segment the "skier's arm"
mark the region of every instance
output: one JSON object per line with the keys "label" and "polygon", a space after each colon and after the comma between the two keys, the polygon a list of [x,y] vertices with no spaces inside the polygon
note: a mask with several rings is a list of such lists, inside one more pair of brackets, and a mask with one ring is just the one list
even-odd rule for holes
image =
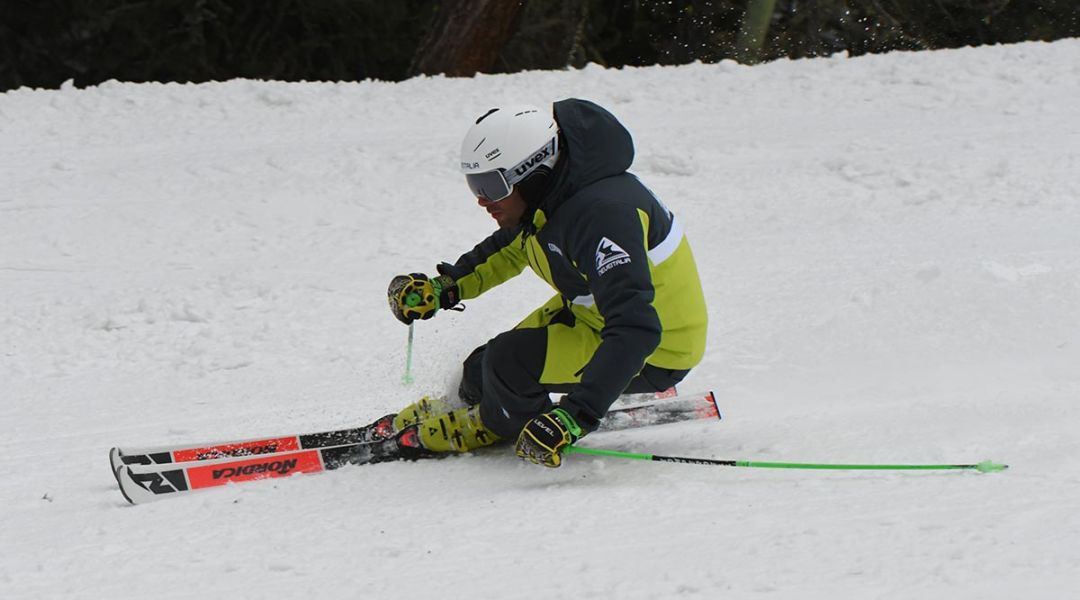
{"label": "skier's arm", "polygon": [[647,216],[634,208],[615,205],[604,206],[599,203],[583,227],[575,253],[577,263],[584,268],[597,307],[606,322],[601,332],[601,344],[583,370],[580,385],[562,401],[562,406],[587,432],[595,429],[610,406],[644,365],[645,361],[659,345],[662,327],[652,303],[655,295],[646,249],[645,233]]}
{"label": "skier's arm", "polygon": [[457,260],[454,264],[444,263],[438,265],[438,273],[453,278],[462,300],[474,298],[521,273],[528,261],[522,243],[521,231],[500,229]]}
{"label": "skier's arm", "polygon": [[441,309],[452,309],[462,300],[473,298],[520,273],[527,261],[522,245],[520,234],[500,229],[460,258],[455,264],[443,263],[437,266],[439,277],[429,277],[421,273],[404,274],[393,277],[388,289],[388,298],[391,311],[398,320],[408,325],[417,319],[430,319]]}

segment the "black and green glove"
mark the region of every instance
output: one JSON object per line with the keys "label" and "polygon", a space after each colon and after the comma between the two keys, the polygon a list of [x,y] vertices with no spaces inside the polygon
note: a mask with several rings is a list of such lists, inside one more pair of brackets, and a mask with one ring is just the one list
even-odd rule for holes
{"label": "black and green glove", "polygon": [[561,466],[561,451],[576,441],[583,435],[583,430],[563,408],[557,408],[533,418],[525,426],[519,435],[516,445],[516,455],[535,464],[553,468]]}
{"label": "black and green glove", "polygon": [[388,300],[391,311],[398,320],[406,324],[410,324],[417,319],[429,319],[440,309],[451,309],[459,303],[460,298],[456,284],[450,276],[442,275],[432,278],[420,273],[407,274],[393,277],[388,289]]}

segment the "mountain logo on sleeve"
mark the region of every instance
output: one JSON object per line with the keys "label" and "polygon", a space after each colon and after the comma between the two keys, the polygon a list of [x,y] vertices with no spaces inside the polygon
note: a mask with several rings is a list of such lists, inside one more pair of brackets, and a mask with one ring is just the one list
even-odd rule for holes
{"label": "mountain logo on sleeve", "polygon": [[631,259],[628,253],[617,244],[603,236],[598,246],[596,252],[596,267],[597,273],[601,276],[614,267],[631,263]]}

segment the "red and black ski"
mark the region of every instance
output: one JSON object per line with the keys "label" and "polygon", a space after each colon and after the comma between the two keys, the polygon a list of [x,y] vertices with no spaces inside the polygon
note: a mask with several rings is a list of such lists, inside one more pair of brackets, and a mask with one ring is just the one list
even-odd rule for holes
{"label": "red and black ski", "polygon": [[[393,425],[393,415],[388,415],[366,426],[314,433],[282,435],[240,440],[210,442],[198,444],[124,449],[114,447],[110,451],[110,464],[114,472],[122,465],[140,464],[145,465],[200,461],[234,457],[252,456],[379,441],[396,435]],[[710,418],[719,416],[711,392],[672,396],[667,391],[656,394],[642,394],[624,397],[611,409],[601,425],[601,430],[634,427],[636,422],[654,421],[666,418],[670,422],[692,418]]]}
{"label": "red and black ski", "polygon": [[364,464],[409,458],[401,454],[396,440],[392,438],[376,442],[277,453],[239,459],[229,458],[161,465],[122,465],[115,473],[122,494],[131,504],[138,504],[181,493],[209,488],[232,483],[291,476],[300,473],[315,473],[335,469],[348,464]]}
{"label": "red and black ski", "polygon": [[[337,431],[305,436],[288,436],[172,450],[145,454],[140,456],[168,453],[168,460],[116,464],[114,471],[122,493],[129,502],[136,504],[197,490],[233,483],[290,476],[299,473],[316,473],[351,464],[358,465],[393,460],[420,458],[415,453],[403,452],[399,440],[393,437],[359,442],[318,447],[303,447],[304,443],[315,439],[330,440],[334,437],[312,438],[307,436],[333,434]],[[598,431],[611,431],[706,418],[720,418],[713,392],[657,400],[610,410]],[[267,452],[272,443],[283,450]],[[229,455],[223,453],[232,451],[248,453]],[[264,452],[250,452],[251,448],[264,449]],[[176,458],[188,458],[183,463]]]}

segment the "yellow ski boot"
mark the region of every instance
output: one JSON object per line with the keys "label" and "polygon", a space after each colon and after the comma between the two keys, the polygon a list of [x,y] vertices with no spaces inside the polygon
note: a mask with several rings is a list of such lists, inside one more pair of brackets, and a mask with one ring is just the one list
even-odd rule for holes
{"label": "yellow ski boot", "polygon": [[426,449],[436,452],[466,452],[493,444],[501,439],[482,424],[479,414],[479,405],[474,405],[457,409],[421,420],[417,427],[421,445]]}
{"label": "yellow ski boot", "polygon": [[425,396],[401,410],[393,417],[393,424],[394,430],[399,432],[410,426],[437,415],[448,413],[452,409],[451,404],[446,397],[437,398]]}

